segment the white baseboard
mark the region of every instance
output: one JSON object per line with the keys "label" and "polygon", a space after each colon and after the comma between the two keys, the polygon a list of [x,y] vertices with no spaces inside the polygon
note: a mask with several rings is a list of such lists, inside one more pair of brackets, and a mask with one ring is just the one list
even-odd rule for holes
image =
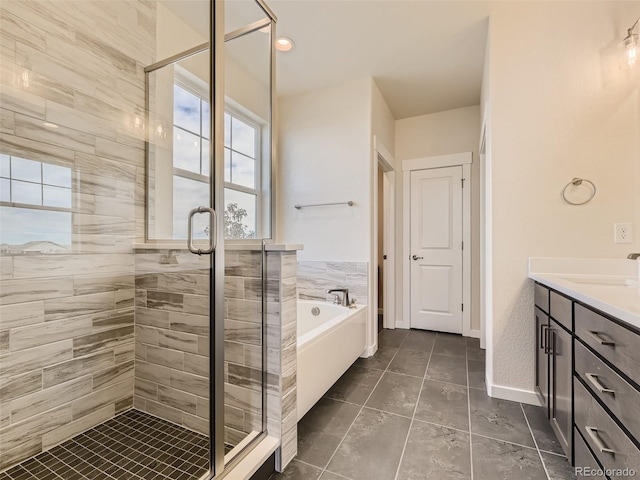
{"label": "white baseboard", "polygon": [[362,358],[367,358],[374,355],[377,352],[378,348],[377,342],[375,345],[367,347],[360,356]]}
{"label": "white baseboard", "polygon": [[507,400],[538,406],[540,406],[539,400],[535,392],[531,391],[508,387],[497,385],[488,385],[487,392],[490,397]]}

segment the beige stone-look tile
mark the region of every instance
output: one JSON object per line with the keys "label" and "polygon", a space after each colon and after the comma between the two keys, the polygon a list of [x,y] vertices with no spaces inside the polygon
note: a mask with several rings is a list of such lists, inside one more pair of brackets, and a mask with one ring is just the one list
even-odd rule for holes
{"label": "beige stone-look tile", "polygon": [[[46,111],[45,120],[56,125],[82,132],[86,135],[106,137],[113,140],[116,140],[116,129],[115,124],[92,114],[83,112],[71,106],[67,106],[51,101],[46,101]],[[91,152],[95,151],[92,148]]]}
{"label": "beige stone-look tile", "polygon": [[3,35],[10,39],[21,42],[43,52],[46,52],[46,32],[32,24],[15,15],[11,14],[9,10],[4,10],[0,19],[0,28],[2,29]]}
{"label": "beige stone-look tile", "polygon": [[135,408],[145,412],[147,411],[146,404],[147,399],[135,395],[133,403],[134,407]]}
{"label": "beige stone-look tile", "polygon": [[41,436],[54,429],[67,424],[72,420],[71,415],[71,406],[67,404],[11,425],[5,429],[0,434],[0,457],[5,457],[12,448],[23,447],[34,440],[41,441]]}
{"label": "beige stone-look tile", "polygon": [[0,378],[5,378],[21,374],[26,371],[36,370],[44,367],[71,359],[73,355],[72,346],[72,339],[59,342],[6,354],[0,357]]}
{"label": "beige stone-look tile", "polygon": [[[97,155],[80,152],[75,152],[74,156],[75,160],[74,171],[81,173],[81,178],[85,178],[85,174],[101,178],[110,179],[112,187],[111,191],[115,196],[116,186],[115,180],[120,179],[127,180],[132,182],[135,180],[136,170],[134,166],[117,161],[111,160]],[[92,192],[101,195],[105,193]]]}
{"label": "beige stone-look tile", "polygon": [[138,342],[150,345],[158,345],[158,333],[159,329],[153,327],[149,327],[142,325],[135,325],[135,338],[136,342]]}
{"label": "beige stone-look tile", "polygon": [[[210,400],[207,398],[197,397],[197,416],[206,419],[210,419]],[[226,422],[226,416],[225,419]]]}
{"label": "beige stone-look tile", "polygon": [[98,333],[107,330],[134,325],[134,308],[122,308],[124,309],[109,310],[90,315],[92,323],[92,333]]}
{"label": "beige stone-look tile", "polygon": [[181,332],[207,336],[210,331],[210,320],[208,316],[190,314],[175,312],[170,312],[169,316],[170,328],[171,330]]}
{"label": "beige stone-look tile", "polygon": [[[92,173],[76,172],[78,179],[75,188],[76,192],[89,195],[101,195],[111,197],[115,197],[117,179],[104,176],[96,175]],[[96,202],[94,198],[92,202]],[[105,234],[109,232],[101,232]]]}
{"label": "beige stone-look tile", "polygon": [[166,329],[170,329],[170,312],[164,310],[144,308],[142,307],[136,307],[135,318],[136,325],[143,325]]}
{"label": "beige stone-look tile", "polygon": [[200,355],[206,356],[210,356],[210,337],[198,336],[198,352],[196,352]]}
{"label": "beige stone-look tile", "polygon": [[209,435],[209,421],[199,416],[194,416],[187,413],[183,413],[183,424],[185,427],[200,433],[204,435]]}
{"label": "beige stone-look tile", "polygon": [[184,371],[198,375],[204,377],[209,377],[210,360],[209,357],[187,353],[184,353]]}
{"label": "beige stone-look tile", "polygon": [[168,421],[182,425],[183,419],[183,412],[176,408],[148,399],[146,399],[146,409],[147,413],[157,416]]}
{"label": "beige stone-look tile", "polygon": [[[133,269],[134,255],[107,254],[100,254],[91,256],[79,255],[33,255],[14,257],[14,279],[28,278],[58,277],[62,275],[105,274],[126,274]],[[74,215],[74,222],[78,221],[78,215]]]}
{"label": "beige stone-look tile", "polygon": [[0,290],[0,304],[5,305],[66,297],[73,295],[73,279],[69,277],[65,278],[55,277],[43,279],[15,280],[4,281]]}
{"label": "beige stone-look tile", "polygon": [[209,297],[205,295],[191,295],[185,294],[183,298],[183,311],[186,313],[194,314],[198,315],[209,316],[210,312],[210,304]]}
{"label": "beige stone-look tile", "polygon": [[3,402],[7,402],[15,398],[17,398],[42,389],[42,370],[35,370],[17,376],[0,379],[0,398]]}
{"label": "beige stone-look tile", "polygon": [[224,294],[224,298],[231,298],[244,299],[244,278],[240,277],[225,276]]}
{"label": "beige stone-look tile", "polygon": [[91,376],[84,376],[65,383],[57,385],[17,399],[11,402],[11,407],[12,423],[16,423],[44,412],[60,405],[66,404],[92,392],[91,382]]}
{"label": "beige stone-look tile", "polygon": [[74,276],[74,295],[82,295],[100,293],[130,289],[134,288],[134,275],[106,275],[86,275]]}
{"label": "beige stone-look tile", "polygon": [[124,327],[108,330],[98,333],[75,338],[73,341],[74,351],[74,357],[83,356],[95,351],[114,347],[125,342],[134,340],[134,327],[132,325]]}
{"label": "beige stone-look tile", "polygon": [[262,391],[262,371],[258,369],[255,369],[240,365],[230,363],[228,366],[228,383],[241,387],[253,389],[258,391]]}
{"label": "beige stone-look tile", "polygon": [[96,155],[106,158],[130,164],[137,165],[141,159],[144,159],[144,151],[118,142],[103,138],[95,138],[95,151]]}
{"label": "beige stone-look tile", "polygon": [[3,429],[10,425],[10,404],[11,403],[7,402],[5,403],[1,403],[0,406],[0,429]]}
{"label": "beige stone-look tile", "polygon": [[49,321],[24,327],[16,328],[11,330],[10,349],[15,351],[42,345],[72,338],[79,335],[86,335],[92,333],[92,322],[91,318],[81,317],[53,321]]}
{"label": "beige stone-look tile", "polygon": [[229,384],[225,384],[225,401],[229,404],[241,409],[246,412],[251,412],[259,414],[261,413],[262,403],[262,393],[254,390]]}
{"label": "beige stone-look tile", "polygon": [[[11,132],[1,132],[11,138],[17,138],[22,137],[16,130],[16,115],[28,115],[34,118],[44,119],[45,115],[45,101],[42,97],[26,92],[22,89],[9,84],[5,82],[0,93],[0,100],[4,109],[14,112],[13,121],[13,128]],[[19,77],[24,74],[29,75],[29,79],[33,78],[33,73],[28,69],[12,64],[12,72],[3,71],[3,76],[7,76],[7,73],[13,77]],[[36,142],[39,140],[34,140],[30,138],[25,139],[30,142]]]}
{"label": "beige stone-look tile", "polygon": [[114,405],[109,405],[105,407],[60,427],[50,431],[42,436],[42,443],[43,451],[57,445],[95,426],[107,421],[115,416],[115,410]]}
{"label": "beige stone-look tile", "polygon": [[158,394],[157,401],[163,404],[191,414],[195,415],[197,410],[197,398],[196,396],[174,388],[160,385],[158,388]]}
{"label": "beige stone-look tile", "polygon": [[262,344],[262,329],[261,324],[252,322],[246,322],[227,319],[225,321],[225,340],[252,345],[256,345],[258,346]]}
{"label": "beige stone-look tile", "polygon": [[122,363],[133,361],[135,358],[135,343],[131,341],[114,347],[114,360],[116,365]]}
{"label": "beige stone-look tile", "polygon": [[224,351],[225,361],[234,363],[239,364],[245,364],[245,345],[240,343],[225,341],[224,347]]}
{"label": "beige stone-look tile", "polygon": [[168,386],[171,386],[171,379],[174,371],[170,368],[141,361],[136,361],[135,371],[136,379],[140,379]]}
{"label": "beige stone-look tile", "polygon": [[15,130],[15,113],[9,110],[0,107],[0,133],[13,134]]}
{"label": "beige stone-look tile", "polygon": [[[73,233],[83,235],[120,235],[133,237],[135,233],[135,220],[121,217],[101,215],[85,214],[76,214],[73,218]],[[115,271],[123,271],[121,267]],[[124,267],[129,266],[126,263]],[[115,262],[114,265],[119,266]]]}
{"label": "beige stone-look tile", "polygon": [[[73,150],[12,135],[4,134],[0,134],[0,138],[3,146],[3,153],[28,158],[35,161],[41,161],[62,166],[73,167],[74,154]],[[6,87],[3,84],[3,91],[0,96],[3,100],[3,108],[10,108],[5,101],[7,95],[4,95]],[[44,116],[44,101],[42,101],[42,116]]]}
{"label": "beige stone-look tile", "polygon": [[69,381],[80,376],[94,373],[106,368],[114,365],[114,359],[113,350],[104,350],[106,351],[96,352],[86,356],[72,359],[44,367],[42,374],[43,378],[43,387],[47,389],[55,385]]}
{"label": "beige stone-look tile", "polygon": [[145,380],[136,376],[134,384],[134,392],[136,396],[157,400],[158,390],[158,384],[154,382]]}
{"label": "beige stone-look tile", "polygon": [[151,345],[147,345],[146,352],[146,358],[147,362],[180,370],[184,370],[185,364],[185,353],[182,351]]}
{"label": "beige stone-look tile", "polygon": [[196,353],[198,352],[198,339],[197,335],[168,330],[160,329],[158,331],[158,346],[181,351],[185,352]]}
{"label": "beige stone-look tile", "polygon": [[115,305],[117,309],[129,307],[134,307],[135,290],[132,287],[131,289],[119,290],[115,292]]}
{"label": "beige stone-look tile", "polygon": [[170,386],[193,394],[202,397],[207,398],[209,395],[210,381],[208,377],[205,377],[175,370],[170,370]]}
{"label": "beige stone-look tile", "polygon": [[0,354],[4,353],[9,351],[10,347],[10,331],[8,330],[3,330],[5,331],[0,331]]}
{"label": "beige stone-look tile", "polygon": [[42,121],[20,114],[16,114],[15,121],[15,134],[28,139],[52,144],[58,146],[88,153],[95,153],[95,148],[96,138],[89,134],[76,130],[62,126],[55,129],[47,128],[42,125]]}
{"label": "beige stone-look tile", "polygon": [[134,380],[131,378],[103,389],[97,390],[90,394],[76,400],[71,403],[73,418],[75,420],[100,409],[110,404],[112,404],[131,396],[133,389]]}
{"label": "beige stone-look tile", "polygon": [[71,317],[77,317],[115,309],[115,295],[113,291],[104,293],[46,300],[44,305],[45,321],[48,322],[64,319]]}
{"label": "beige stone-look tile", "polygon": [[93,390],[98,390],[116,384],[120,382],[134,377],[134,361],[132,360],[127,362],[118,364],[98,372],[93,375]]}
{"label": "beige stone-look tile", "polygon": [[38,301],[38,302],[14,304],[0,307],[0,329],[9,329],[21,327],[44,322],[44,301]]}

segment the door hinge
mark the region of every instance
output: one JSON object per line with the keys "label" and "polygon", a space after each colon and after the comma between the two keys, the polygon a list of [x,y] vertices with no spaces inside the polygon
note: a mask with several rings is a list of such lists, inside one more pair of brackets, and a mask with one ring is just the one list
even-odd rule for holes
{"label": "door hinge", "polygon": [[461,187],[464,188],[464,186],[465,178],[462,178],[461,181]]}
{"label": "door hinge", "polygon": [[464,242],[465,241],[461,242],[461,247],[463,251],[464,249]]}
{"label": "door hinge", "polygon": [[464,304],[461,304],[461,311],[464,311]]}

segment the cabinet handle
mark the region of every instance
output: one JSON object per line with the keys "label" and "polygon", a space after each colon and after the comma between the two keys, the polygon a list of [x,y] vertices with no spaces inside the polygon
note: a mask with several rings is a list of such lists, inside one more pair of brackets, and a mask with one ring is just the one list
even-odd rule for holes
{"label": "cabinet handle", "polygon": [[548,326],[547,326],[544,333],[545,333],[545,345],[544,352],[545,354],[549,354],[553,353],[551,348],[550,346],[550,342],[549,338],[551,331],[552,333],[552,328]]}
{"label": "cabinet handle", "polygon": [[539,330],[540,337],[539,335],[540,340],[540,344],[539,348],[544,350],[545,354],[546,352],[546,344],[544,340],[545,340],[545,334],[544,332],[545,328],[548,328],[548,325],[542,324],[540,324],[540,332]]}
{"label": "cabinet handle", "polygon": [[557,406],[557,385],[556,352],[556,332],[552,327],[547,331],[551,333],[551,347],[549,348],[551,356],[552,366],[552,370],[551,370],[553,378],[552,382],[553,382],[552,409],[552,413],[551,418],[556,418]]}
{"label": "cabinet handle", "polygon": [[586,431],[588,435],[596,446],[596,447],[601,453],[605,453],[613,455],[615,454],[615,451],[607,447],[604,443],[600,437],[598,433],[598,429],[594,427],[585,426]]}
{"label": "cabinet handle", "polygon": [[614,395],[615,391],[611,389],[609,389],[603,386],[598,379],[598,375],[590,373],[585,373],[585,376],[589,383],[601,393],[606,393]]}
{"label": "cabinet handle", "polygon": [[588,334],[597,341],[600,345],[615,346],[615,342],[611,340],[608,340],[602,336],[599,332],[595,331],[587,331]]}

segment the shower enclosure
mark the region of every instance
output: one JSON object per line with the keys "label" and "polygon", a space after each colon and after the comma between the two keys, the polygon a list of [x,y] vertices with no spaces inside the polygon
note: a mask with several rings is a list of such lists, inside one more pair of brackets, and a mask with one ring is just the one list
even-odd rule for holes
{"label": "shower enclosure", "polygon": [[266,428],[266,246],[272,235],[272,127],[274,14],[260,0],[225,2],[59,1],[7,1],[3,1],[0,149],[0,478],[91,478],[101,471],[106,478],[222,478],[264,437]]}

